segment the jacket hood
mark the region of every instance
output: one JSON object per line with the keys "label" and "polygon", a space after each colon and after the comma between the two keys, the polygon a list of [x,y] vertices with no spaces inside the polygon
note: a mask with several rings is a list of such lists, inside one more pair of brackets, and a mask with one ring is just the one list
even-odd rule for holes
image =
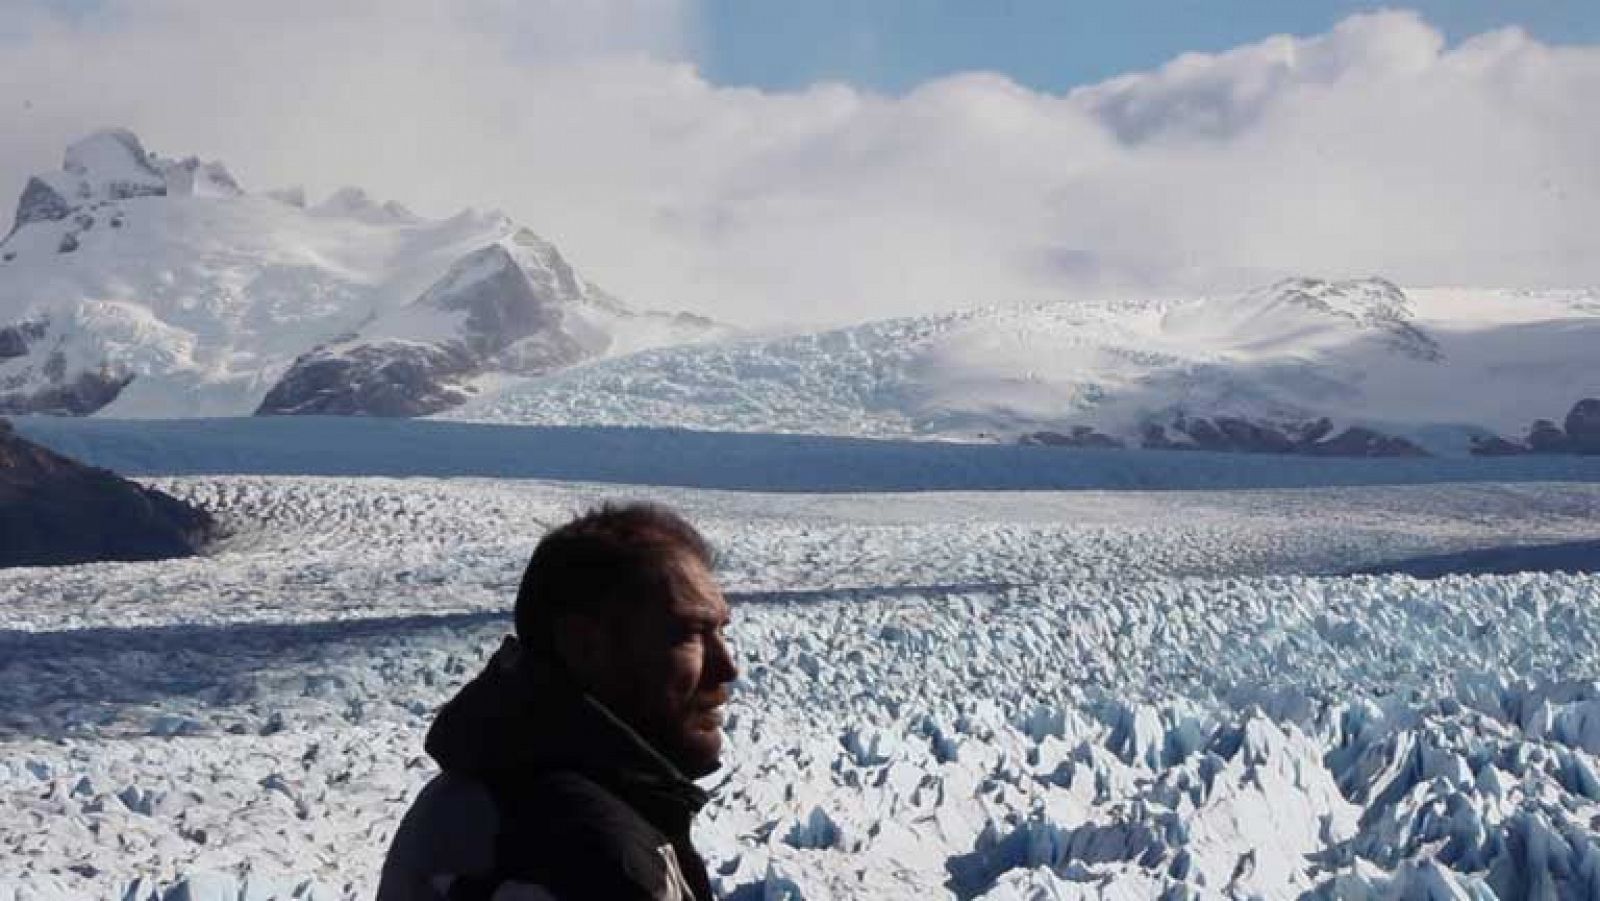
{"label": "jacket hood", "polygon": [[579,773],[617,794],[665,832],[683,828],[709,797],[660,753],[598,701],[575,686],[570,680],[526,651],[509,635],[481,672],[441,709],[427,735],[425,750],[444,770],[483,782],[493,790],[509,788],[551,772],[564,771]]}

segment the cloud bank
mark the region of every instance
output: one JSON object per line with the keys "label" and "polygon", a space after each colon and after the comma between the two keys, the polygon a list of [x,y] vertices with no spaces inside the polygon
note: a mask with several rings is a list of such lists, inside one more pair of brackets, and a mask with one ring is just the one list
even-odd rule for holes
{"label": "cloud bank", "polygon": [[65,17],[26,0],[0,0],[0,51],[8,75],[0,84],[0,192],[19,191],[28,172],[54,167],[66,142],[99,125],[129,126],[157,153],[222,158],[251,189],[304,183],[315,195],[349,183],[436,215],[468,205],[501,208],[555,240],[597,281],[639,305],[693,309],[745,324],[839,322],[976,305],[1119,294],[1229,290],[1290,273],[1337,277],[1380,274],[1411,285],[1590,286],[1600,283],[1600,246],[1591,221],[1600,207],[1599,47],[1547,46],[1514,29],[1489,33],[1451,47],[1422,19],[1405,11],[1356,16],[1317,38],[1274,38],[1217,55],[1195,55],[1063,95],[1035,92],[992,73],[967,73],[927,83],[902,96],[883,96],[838,83],[776,93],[710,84],[693,67],[697,14],[688,0],[388,2],[250,4],[233,0],[111,0]]}

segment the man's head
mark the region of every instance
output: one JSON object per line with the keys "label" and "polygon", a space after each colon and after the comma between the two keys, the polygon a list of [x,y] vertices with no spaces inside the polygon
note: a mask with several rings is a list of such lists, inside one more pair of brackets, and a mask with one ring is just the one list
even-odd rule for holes
{"label": "man's head", "polygon": [[538,545],[523,576],[514,611],[518,636],[536,653],[551,656],[585,689],[631,726],[689,776],[697,777],[716,769],[721,751],[721,711],[738,672],[723,631],[730,620],[730,610],[712,573],[712,552],[703,537],[677,514],[662,505],[638,504],[601,506],[548,533]]}

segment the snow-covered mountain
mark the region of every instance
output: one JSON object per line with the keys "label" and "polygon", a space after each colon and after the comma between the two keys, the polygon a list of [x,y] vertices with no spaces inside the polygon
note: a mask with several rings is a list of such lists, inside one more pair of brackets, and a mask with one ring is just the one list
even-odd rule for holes
{"label": "snow-covered mountain", "polygon": [[[575,272],[553,245],[500,214],[468,211],[435,221],[349,188],[312,207],[296,191],[250,194],[220,163],[156,158],[129,132],[105,130],[70,146],[61,171],[34,177],[25,187],[13,231],[0,246],[0,411],[171,417],[291,413],[425,415],[505,423],[659,425],[726,430],[1349,454],[1464,452],[1475,443],[1498,453],[1573,443],[1555,427],[1580,399],[1600,397],[1600,366],[1592,360],[1600,329],[1600,293],[1401,288],[1387,281],[1291,279],[1244,295],[981,309],[772,339],[736,339],[728,328],[688,314],[635,313]],[[1536,419],[1549,427],[1518,444]]]}
{"label": "snow-covered mountain", "polygon": [[166,159],[147,153],[133,133],[108,129],[69,146],[61,171],[34,176],[24,188],[12,231],[0,245],[0,412],[143,417],[309,412],[410,415],[441,410],[472,396],[477,380],[544,373],[585,360],[662,344],[723,336],[728,329],[694,315],[635,312],[576,273],[553,245],[499,213],[466,212],[434,221],[350,187],[311,207],[299,191],[249,194],[221,163]]}
{"label": "snow-covered mountain", "polygon": [[1009,440],[1042,430],[1103,436],[1126,444],[1207,446],[1210,433],[1245,432],[1231,447],[1255,449],[1248,442],[1325,442],[1354,425],[1440,452],[1464,453],[1473,434],[1521,435],[1536,416],[1560,420],[1578,399],[1600,395],[1600,294],[1579,291],[1535,293],[1454,289],[1404,290],[1382,278],[1335,282],[1296,278],[1239,296],[979,310],[948,316],[885,321],[826,333],[655,350],[504,386],[443,414],[450,418],[494,422],[680,425],[712,429]]}

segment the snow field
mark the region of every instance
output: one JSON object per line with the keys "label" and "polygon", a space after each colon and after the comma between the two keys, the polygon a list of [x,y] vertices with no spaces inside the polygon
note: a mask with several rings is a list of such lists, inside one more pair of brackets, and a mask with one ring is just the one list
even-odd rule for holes
{"label": "snow field", "polygon": [[367,898],[390,833],[410,798],[433,773],[420,742],[433,709],[475,672],[509,624],[503,613],[538,529],[601,497],[645,493],[686,509],[722,549],[744,676],[728,721],[730,755],[698,833],[721,892],[730,897],[1261,898],[1600,897],[1600,578],[1552,574],[1441,578],[1309,575],[1467,547],[1592,537],[1600,489],[1586,485],[1448,486],[1252,492],[772,496],[468,479],[167,478],[157,484],[218,508],[236,532],[212,558],[0,572],[0,745],[0,898]]}

